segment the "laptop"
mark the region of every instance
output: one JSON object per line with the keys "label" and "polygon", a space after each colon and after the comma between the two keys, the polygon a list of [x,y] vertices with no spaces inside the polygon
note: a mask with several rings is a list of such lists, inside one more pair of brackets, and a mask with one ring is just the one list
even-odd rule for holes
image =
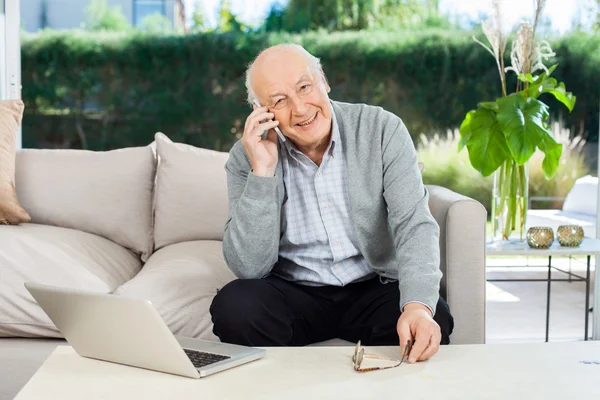
{"label": "laptop", "polygon": [[266,350],[250,347],[174,336],[160,316],[150,301],[109,294],[87,292],[32,283],[25,283],[26,288],[49,317],[67,341],[80,356],[192,378],[201,378],[263,357]]}

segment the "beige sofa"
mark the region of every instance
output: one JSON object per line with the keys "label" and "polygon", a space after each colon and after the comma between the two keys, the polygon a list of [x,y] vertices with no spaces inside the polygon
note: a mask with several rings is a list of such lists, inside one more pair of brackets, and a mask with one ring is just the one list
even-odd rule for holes
{"label": "beige sofa", "polygon": [[[165,135],[158,133],[154,143],[148,146],[103,152],[68,150],[23,150],[16,156],[16,187],[19,201],[32,218],[32,222],[16,226],[0,226],[0,372],[0,399],[12,398],[37,369],[57,344],[64,344],[59,333],[22,285],[27,281],[140,298],[151,300],[171,330],[179,335],[216,341],[208,309],[216,290],[235,278],[224,262],[221,245],[227,213],[227,187],[224,167],[228,154],[171,142]],[[484,343],[485,277],[485,209],[478,202],[437,186],[429,186],[431,211],[441,227],[442,295],[447,299],[455,319],[455,329],[451,339],[453,344]]]}

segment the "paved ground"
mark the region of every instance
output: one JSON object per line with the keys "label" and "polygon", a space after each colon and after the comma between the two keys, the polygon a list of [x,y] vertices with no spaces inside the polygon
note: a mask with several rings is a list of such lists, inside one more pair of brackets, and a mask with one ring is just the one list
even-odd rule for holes
{"label": "paved ground", "polygon": [[[487,343],[530,342],[543,342],[545,338],[546,292],[547,287],[545,282],[487,282]],[[585,282],[552,282],[550,317],[550,341],[572,341],[583,340],[584,331]],[[488,257],[488,267],[501,265],[526,266],[514,268],[487,268],[487,278],[547,278],[547,258],[520,258],[514,257],[506,258]],[[571,260],[572,272],[585,276],[585,257]],[[569,267],[569,258],[553,259],[553,264],[565,269]],[[592,258],[592,275],[590,308],[593,303],[593,293],[594,259]],[[567,277],[559,272],[553,272],[553,277]],[[591,312],[589,332],[591,336]]]}

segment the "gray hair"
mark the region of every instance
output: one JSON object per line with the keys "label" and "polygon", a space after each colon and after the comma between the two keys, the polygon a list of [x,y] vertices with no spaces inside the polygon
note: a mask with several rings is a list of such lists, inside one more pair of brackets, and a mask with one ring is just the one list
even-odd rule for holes
{"label": "gray hair", "polygon": [[[317,74],[321,74],[321,64],[320,59],[316,57],[311,54],[305,49],[301,45],[289,43],[274,45],[270,48],[277,48],[292,49],[305,56],[309,63],[309,69],[313,72]],[[254,58],[248,65],[245,74],[245,84],[247,92],[247,101],[251,106],[257,97],[252,87],[250,77],[251,71],[255,61],[266,49],[265,49]]]}

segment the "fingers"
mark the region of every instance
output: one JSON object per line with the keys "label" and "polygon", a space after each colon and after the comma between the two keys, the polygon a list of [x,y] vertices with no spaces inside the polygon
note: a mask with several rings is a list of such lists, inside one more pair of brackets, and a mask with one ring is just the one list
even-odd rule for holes
{"label": "fingers", "polygon": [[280,122],[273,120],[274,114],[269,112],[265,112],[261,109],[257,109],[252,113],[249,116],[246,121],[246,124],[244,130],[243,141],[258,141],[262,140],[261,136],[262,136],[264,132],[272,129],[278,126]]}
{"label": "fingers", "polygon": [[[249,120],[261,110],[253,104],[253,110],[248,116],[245,121],[244,130],[245,132],[247,129]],[[267,110],[263,110],[261,111],[265,111]],[[258,112],[256,111],[259,110]],[[264,108],[266,108],[265,106]]]}
{"label": "fingers", "polygon": [[437,353],[439,351],[441,339],[441,334],[438,329],[438,332],[435,333],[431,336],[430,341],[428,346],[422,354],[418,359],[419,361],[423,361],[427,360]]}
{"label": "fingers", "polygon": [[415,363],[422,355],[425,350],[428,347],[432,334],[433,333],[422,324],[417,324],[416,328],[415,341],[410,352],[409,359],[409,363]]}
{"label": "fingers", "polygon": [[273,120],[274,116],[274,113],[268,112],[261,112],[249,118],[247,122],[247,127],[251,129],[256,126],[264,122],[268,121]]}
{"label": "fingers", "polygon": [[[244,128],[245,132],[251,124],[255,124],[259,121],[268,119],[272,119],[274,116],[274,114],[269,112],[268,108],[266,107],[257,107],[253,105],[254,109],[248,116],[246,119]],[[262,118],[257,118],[262,114],[270,114],[270,116],[268,115]]]}
{"label": "fingers", "polygon": [[266,131],[275,127],[279,126],[279,121],[261,117],[264,115],[268,116],[273,114],[267,113],[265,114],[259,114],[254,121],[250,121],[247,128],[245,132],[246,136],[253,137],[259,137]]}
{"label": "fingers", "polygon": [[[274,128],[278,126],[278,121],[271,121],[263,123],[262,123],[257,126],[254,131],[253,130],[250,134],[251,137],[255,137],[262,140],[261,136],[265,131],[269,130],[269,132],[274,132],[273,129]],[[267,136],[267,138],[269,134],[268,132]]]}
{"label": "fingers", "polygon": [[404,319],[400,318],[398,322],[397,329],[400,341],[401,355],[403,357],[405,356],[404,352],[408,341],[412,340],[412,336],[408,322]]}

